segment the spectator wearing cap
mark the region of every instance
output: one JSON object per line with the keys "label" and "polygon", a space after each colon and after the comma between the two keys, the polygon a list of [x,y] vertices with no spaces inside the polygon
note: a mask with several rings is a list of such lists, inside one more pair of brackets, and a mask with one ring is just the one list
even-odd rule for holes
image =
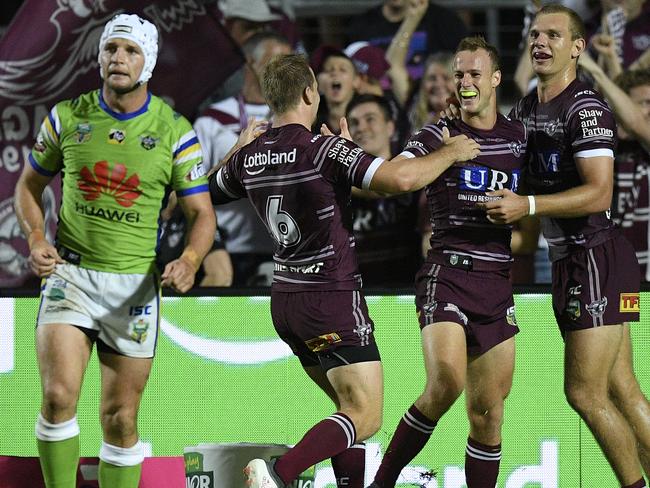
{"label": "spectator wearing cap", "polygon": [[[443,51],[454,51],[461,39],[467,35],[467,27],[455,12],[432,2],[416,28],[410,39],[408,47],[408,67],[410,76],[414,79],[419,79],[422,74],[423,63],[428,54]],[[410,3],[416,0],[384,0],[383,4],[357,16],[351,18],[347,30],[348,42],[367,41],[371,44],[387,50],[399,29],[402,22],[407,14]]]}
{"label": "spectator wearing cap", "polygon": [[324,45],[319,47],[312,55],[311,60],[312,69],[317,76],[318,86],[324,100],[321,101],[316,121],[313,128],[316,133],[320,133],[321,124],[326,124],[329,129],[336,134],[340,133],[340,119],[345,116],[348,103],[353,99],[360,85],[360,78],[355,64],[343,51],[331,46]]}
{"label": "spectator wearing cap", "polygon": [[[277,32],[287,39],[295,50],[304,50],[302,44],[298,29],[294,21],[281,9],[269,6],[266,0],[219,0],[217,7],[212,7],[215,14],[220,20],[235,42],[242,48],[248,39],[259,32],[268,31]],[[210,104],[235,96],[243,89],[244,81],[244,69],[242,68],[231,75],[216,92],[200,105],[199,112]]]}
{"label": "spectator wearing cap", "polygon": [[386,54],[382,48],[372,45],[365,41],[359,41],[346,46],[344,53],[351,59],[357,70],[359,80],[357,94],[371,94],[384,97],[389,105],[391,112],[391,119],[396,123],[391,140],[391,147],[395,152],[400,149],[411,131],[407,115],[403,108],[403,103],[394,92],[391,83],[385,78],[390,78],[393,71],[389,62],[386,58]]}

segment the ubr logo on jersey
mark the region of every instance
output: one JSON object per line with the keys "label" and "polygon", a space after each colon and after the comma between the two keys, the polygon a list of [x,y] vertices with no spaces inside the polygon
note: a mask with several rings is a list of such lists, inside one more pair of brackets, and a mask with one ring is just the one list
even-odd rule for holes
{"label": "ubr logo on jersey", "polygon": [[296,160],[297,150],[295,147],[292,151],[286,152],[274,152],[270,151],[253,153],[245,156],[243,167],[249,175],[255,175],[259,174],[265,170],[267,166],[271,166],[289,163],[294,163]]}
{"label": "ubr logo on jersey", "polygon": [[94,164],[93,173],[85,165],[80,172],[81,178],[78,182],[79,189],[83,192],[83,196],[86,201],[93,201],[98,199],[102,193],[112,196],[118,204],[124,207],[131,207],[136,199],[143,193],[138,188],[140,181],[137,172],[127,178],[127,170],[125,165],[116,163],[111,172],[108,161],[100,161]]}
{"label": "ubr logo on jersey", "polygon": [[514,170],[509,174],[505,172],[485,167],[475,166],[465,166],[460,169],[460,187],[462,190],[483,191],[492,191],[507,188],[513,191],[517,191],[520,175],[520,170]]}

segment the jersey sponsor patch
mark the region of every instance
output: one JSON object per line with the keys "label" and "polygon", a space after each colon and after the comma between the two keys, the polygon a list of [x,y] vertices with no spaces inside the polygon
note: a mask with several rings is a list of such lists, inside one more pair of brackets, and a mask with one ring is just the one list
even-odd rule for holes
{"label": "jersey sponsor patch", "polygon": [[319,352],[328,349],[332,344],[336,343],[341,342],[341,338],[338,334],[333,332],[333,333],[324,334],[312,339],[305,341],[306,346],[313,352]]}
{"label": "jersey sponsor patch", "polygon": [[205,170],[201,162],[198,163],[192,167],[191,171],[186,175],[186,180],[189,181],[194,181],[202,177],[206,174]]}
{"label": "jersey sponsor patch", "polygon": [[139,198],[142,192],[139,188],[140,182],[138,174],[134,173],[127,177],[127,169],[125,165],[119,163],[110,168],[108,161],[98,161],[93,167],[92,171],[85,165],[80,172],[81,179],[77,183],[78,187],[83,193],[83,198],[87,201],[93,201],[98,199],[102,193],[108,195],[114,198],[117,203],[123,207],[131,207],[135,200]]}
{"label": "jersey sponsor patch", "polygon": [[640,312],[640,293],[620,293],[620,301],[619,312]]}
{"label": "jersey sponsor patch", "polygon": [[90,141],[92,134],[92,125],[84,123],[77,124],[76,130],[74,136],[76,142],[81,144]]}
{"label": "jersey sponsor patch", "polygon": [[590,109],[583,109],[578,112],[580,120],[580,126],[582,130],[583,138],[602,136],[612,138],[614,134],[612,130],[601,126],[600,120],[604,113],[604,110]]}
{"label": "jersey sponsor patch", "polygon": [[116,129],[110,129],[108,139],[109,144],[114,144],[118,145],[123,143],[126,137],[126,132],[122,130]]}
{"label": "jersey sponsor patch", "polygon": [[140,136],[141,145],[145,150],[149,150],[154,149],[159,139],[154,137],[150,135],[145,135],[147,136]]}

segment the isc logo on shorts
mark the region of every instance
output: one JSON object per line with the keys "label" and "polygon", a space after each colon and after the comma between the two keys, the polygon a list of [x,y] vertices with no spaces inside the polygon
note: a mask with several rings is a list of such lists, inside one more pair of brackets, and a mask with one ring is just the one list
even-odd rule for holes
{"label": "isc logo on shorts", "polygon": [[620,312],[640,312],[640,297],[639,293],[620,293]]}

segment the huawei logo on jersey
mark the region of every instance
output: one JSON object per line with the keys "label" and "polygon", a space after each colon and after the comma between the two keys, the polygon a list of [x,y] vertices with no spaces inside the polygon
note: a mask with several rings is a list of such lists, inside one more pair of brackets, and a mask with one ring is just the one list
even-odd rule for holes
{"label": "huawei logo on jersey", "polygon": [[125,165],[116,163],[111,172],[108,161],[100,161],[94,164],[93,173],[85,165],[80,172],[81,178],[78,182],[79,189],[84,193],[83,196],[85,200],[90,201],[97,200],[102,193],[112,196],[118,204],[124,207],[131,207],[135,200],[143,193],[138,188],[140,182],[139,177],[136,172],[127,178],[127,170]]}

